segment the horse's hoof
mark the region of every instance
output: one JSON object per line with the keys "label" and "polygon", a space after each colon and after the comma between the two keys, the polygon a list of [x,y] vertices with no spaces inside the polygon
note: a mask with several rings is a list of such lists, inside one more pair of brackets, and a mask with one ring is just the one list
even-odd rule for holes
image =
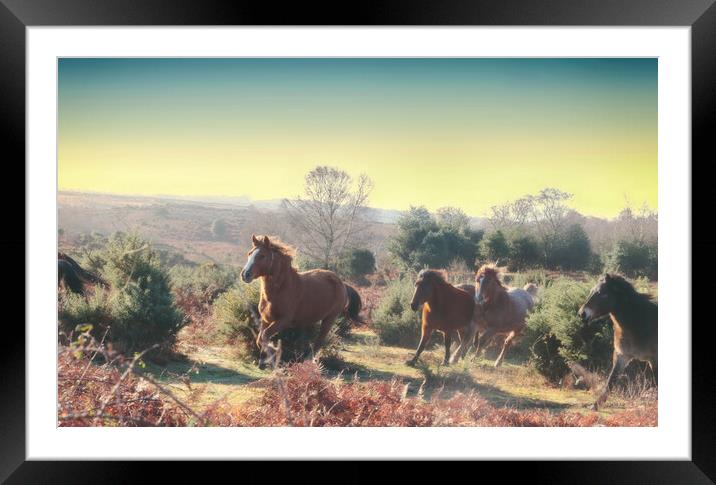
{"label": "horse's hoof", "polygon": [[598,411],[599,406],[598,405],[595,401],[590,407],[591,410],[594,411]]}
{"label": "horse's hoof", "polygon": [[501,361],[497,361],[494,363],[494,367],[497,368],[499,368],[501,366],[502,362]]}
{"label": "horse's hoof", "polygon": [[443,366],[448,366],[453,362],[449,361],[444,361],[443,364]]}
{"label": "horse's hoof", "polygon": [[410,367],[415,367],[416,362],[415,361],[411,359],[411,360],[406,361],[405,364],[406,365]]}

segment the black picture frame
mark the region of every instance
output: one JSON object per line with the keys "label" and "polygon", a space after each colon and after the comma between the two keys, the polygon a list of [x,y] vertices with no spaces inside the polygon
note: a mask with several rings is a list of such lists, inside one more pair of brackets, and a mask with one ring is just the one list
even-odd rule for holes
{"label": "black picture frame", "polygon": [[[5,141],[0,157],[8,185],[24,189],[25,174],[25,33],[28,26],[210,25],[418,25],[691,26],[692,110],[692,222],[704,221],[712,204],[706,185],[710,183],[704,171],[715,157],[710,127],[716,119],[716,7],[713,0],[607,0],[598,2],[586,0],[505,0],[389,1],[354,4],[333,3],[330,8],[302,3],[276,5],[269,2],[181,2],[177,0],[144,0],[140,2],[95,0],[0,0],[0,121]],[[712,412],[716,407],[716,378],[710,363],[709,319],[697,319],[699,306],[692,305],[692,462],[534,462],[469,465],[475,479],[523,473],[530,479],[558,483],[589,483],[620,482],[643,483],[711,483],[716,477],[714,437],[716,433]],[[14,304],[19,318],[7,317],[0,354],[2,374],[0,429],[0,478],[10,483],[70,483],[123,481],[133,476],[130,464],[115,462],[25,462],[25,332],[19,323],[25,308]],[[716,238],[710,234],[708,222],[692,225],[692,260],[699,265],[690,282],[693,302],[707,301],[716,289],[713,279],[714,258],[700,258],[716,250]],[[3,218],[17,229],[3,231],[0,240],[6,274],[24,275],[18,255],[25,252],[24,212],[17,210],[19,195],[8,189],[2,191],[6,209]],[[369,478],[373,473],[362,462],[335,466],[350,482]],[[401,467],[402,482],[426,476],[423,468],[416,466]],[[303,464],[292,464],[291,475],[316,476]],[[175,463],[171,467],[175,473],[185,474],[185,467]],[[25,277],[14,276],[12,287],[19,288]],[[692,265],[688,255],[683,255],[685,264]],[[249,479],[251,474],[243,471],[239,476]]]}

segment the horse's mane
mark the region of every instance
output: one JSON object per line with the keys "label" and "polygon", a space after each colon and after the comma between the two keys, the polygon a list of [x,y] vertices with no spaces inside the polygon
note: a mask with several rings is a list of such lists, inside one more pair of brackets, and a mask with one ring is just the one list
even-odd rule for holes
{"label": "horse's mane", "polygon": [[641,293],[637,291],[631,283],[622,276],[614,273],[608,273],[609,279],[609,285],[615,288],[619,294],[629,299],[653,303],[653,297],[649,294]]}
{"label": "horse's mane", "polygon": [[291,261],[296,254],[296,249],[288,244],[281,241],[278,237],[274,236],[263,236],[264,239],[259,239],[265,245],[266,237],[269,240],[268,247],[282,255],[288,257]]}
{"label": "horse's mane", "polygon": [[435,279],[441,282],[447,283],[447,277],[444,271],[433,269],[423,269],[418,273],[418,278],[429,279]]}
{"label": "horse's mane", "polygon": [[500,286],[504,288],[506,286],[502,282],[499,277],[500,272],[496,266],[492,265],[485,264],[479,268],[476,274],[476,278],[478,281],[481,276],[490,276],[494,277],[497,282]]}

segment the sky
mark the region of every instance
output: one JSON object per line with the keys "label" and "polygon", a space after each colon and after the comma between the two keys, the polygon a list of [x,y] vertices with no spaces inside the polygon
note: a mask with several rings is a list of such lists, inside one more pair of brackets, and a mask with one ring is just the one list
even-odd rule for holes
{"label": "sky", "polygon": [[204,196],[246,196],[258,200],[297,197],[302,191],[304,174],[320,164],[338,167],[355,177],[364,172],[375,182],[369,206],[401,210],[413,205],[424,205],[430,210],[453,205],[474,216],[486,216],[490,207],[551,186],[574,194],[570,206],[585,214],[612,218],[628,203],[657,208],[657,59],[330,58],[72,59],[58,60],[59,126],[58,189],[126,194]]}

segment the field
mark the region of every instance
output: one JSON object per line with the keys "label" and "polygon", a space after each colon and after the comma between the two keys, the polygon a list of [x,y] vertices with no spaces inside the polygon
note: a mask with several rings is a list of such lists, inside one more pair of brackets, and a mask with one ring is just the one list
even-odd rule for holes
{"label": "field", "polygon": [[[538,371],[524,352],[511,352],[500,368],[492,366],[499,346],[450,366],[442,366],[442,336],[437,332],[415,368],[405,364],[415,351],[414,344],[393,345],[381,342],[377,330],[381,301],[390,285],[400,277],[395,270],[387,270],[379,264],[378,272],[353,283],[362,296],[365,324],[354,327],[321,358],[260,371],[254,358],[241,352],[240,346],[219,337],[220,329],[212,316],[216,303],[217,288],[205,288],[204,300],[197,302],[173,288],[173,297],[188,319],[168,352],[150,359],[115,355],[95,341],[61,346],[59,360],[59,415],[61,426],[109,425],[306,426],[657,426],[657,392],[642,375],[623,380],[598,413],[589,409],[605,380],[605,369],[580,375],[572,373],[552,382]],[[198,269],[202,263],[221,264],[228,268],[238,268],[245,261],[246,243],[252,232],[286,232],[274,208],[250,205],[65,193],[60,195],[60,249],[80,257],[106,244],[106,235],[118,230],[137,229],[157,249],[170,251],[174,259],[160,263]],[[508,274],[509,280],[520,281],[538,276],[542,282],[560,280],[588,286],[591,276],[581,272],[543,271],[532,274]],[[370,222],[373,249],[381,262],[386,242],[396,230],[387,213]],[[464,267],[449,270],[451,283],[471,282],[472,272]],[[220,218],[227,223],[227,233],[220,239],[211,233],[212,221]],[[657,294],[657,282],[644,280],[642,290]],[[232,276],[228,288],[246,288]]]}

